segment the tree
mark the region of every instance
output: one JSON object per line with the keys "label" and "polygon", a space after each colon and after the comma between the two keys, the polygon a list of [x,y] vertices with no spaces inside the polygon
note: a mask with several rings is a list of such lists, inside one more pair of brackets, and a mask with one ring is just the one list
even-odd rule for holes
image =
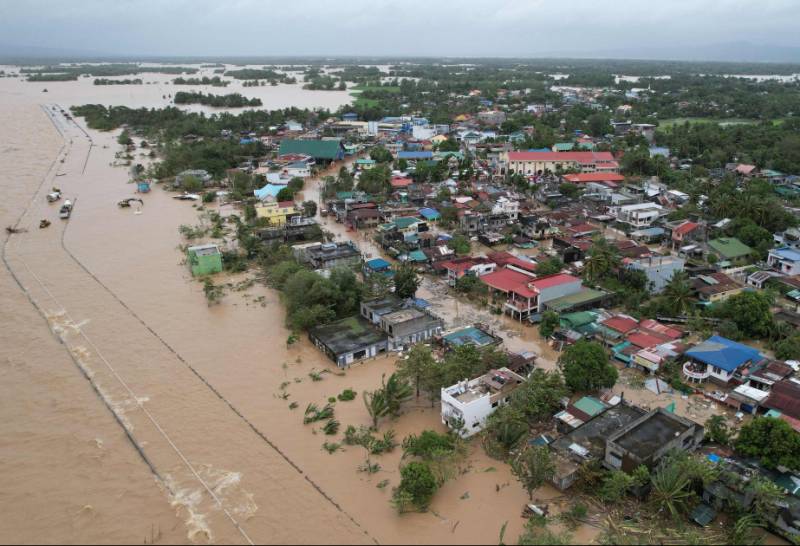
{"label": "tree", "polygon": [[746,291],[735,295],[727,299],[722,305],[719,313],[723,318],[727,318],[735,322],[742,334],[749,338],[761,338],[768,337],[773,328],[773,319],[771,309],[772,299],[767,293],[752,291]]}
{"label": "tree", "polygon": [[[407,500],[415,508],[420,511],[426,511],[438,487],[436,479],[428,465],[422,462],[413,461],[400,469],[401,481],[399,486],[395,490],[392,497],[397,501]],[[402,512],[406,507],[399,506]]]}
{"label": "tree", "polygon": [[407,356],[397,362],[398,373],[401,378],[409,382],[414,386],[417,398],[419,398],[421,387],[425,382],[425,379],[433,376],[437,364],[429,347],[423,344],[417,344],[412,347]]}
{"label": "tree", "polygon": [[461,234],[457,234],[448,242],[448,246],[458,255],[468,255],[471,251],[471,245],[469,239],[465,236]]}
{"label": "tree", "polygon": [[775,345],[775,354],[777,359],[782,360],[796,360],[800,359],[800,334],[796,334],[779,341]]}
{"label": "tree", "polygon": [[408,264],[403,264],[395,273],[394,277],[395,293],[399,298],[413,298],[419,286],[420,281],[412,265]]}
{"label": "tree", "polygon": [[280,202],[287,201],[294,201],[294,191],[287,186],[279,190],[276,196],[276,201]]}
{"label": "tree", "polygon": [[316,216],[317,208],[317,204],[314,200],[303,201],[302,206],[304,213],[304,215],[308,217],[312,217]]}
{"label": "tree", "polygon": [[780,419],[768,417],[759,417],[742,427],[734,444],[736,451],[745,456],[758,458],[763,465],[768,468],[775,468],[780,465],[795,470],[800,470],[800,433],[795,432],[788,423]]}
{"label": "tree", "polygon": [[585,272],[589,280],[595,282],[603,278],[619,266],[620,262],[619,252],[615,246],[614,246],[602,236],[598,235],[593,238],[592,243],[586,263]]}
{"label": "tree", "polygon": [[608,116],[601,113],[594,113],[587,119],[589,132],[593,137],[599,138],[604,136],[612,131]]}
{"label": "tree", "polygon": [[413,391],[410,385],[405,381],[396,373],[392,373],[389,377],[388,381],[382,384],[383,395],[387,406],[388,414],[395,418],[399,414],[402,404],[410,400],[413,395]]}
{"label": "tree", "polygon": [[635,481],[633,477],[623,471],[619,471],[615,470],[606,475],[599,490],[599,495],[602,500],[609,503],[616,503],[623,499],[629,489],[633,486]]}
{"label": "tree", "polygon": [[511,396],[510,405],[521,412],[527,422],[540,422],[550,418],[555,410],[560,406],[561,400],[569,394],[561,374],[554,371],[547,371],[537,368],[532,372],[524,383],[517,388]]}
{"label": "tree", "polygon": [[667,510],[672,517],[676,518],[686,506],[693,493],[689,488],[691,481],[679,464],[669,462],[660,466],[651,478],[652,488],[650,497],[653,504]]}
{"label": "tree", "polygon": [[692,287],[689,283],[689,277],[685,271],[676,271],[672,277],[664,288],[664,296],[672,312],[680,315],[692,307]]}
{"label": "tree", "polygon": [[369,153],[371,159],[379,163],[387,163],[392,161],[392,155],[387,149],[382,146],[376,146],[371,149]]}
{"label": "tree", "polygon": [[609,361],[602,346],[596,342],[587,341],[582,339],[566,349],[560,357],[558,362],[567,386],[574,392],[588,392],[595,391],[601,388],[611,388],[617,381],[618,373],[616,369]]}
{"label": "tree", "polygon": [[381,388],[374,391],[365,391],[362,393],[366,409],[372,420],[373,425],[373,429],[377,429],[379,419],[389,413],[389,406],[385,396],[385,391]]}
{"label": "tree", "polygon": [[528,493],[531,501],[533,500],[533,492],[540,487],[547,481],[551,479],[555,471],[555,465],[552,459],[549,448],[545,446],[530,446],[525,449],[512,461],[511,466],[512,472],[522,484]]}
{"label": "tree", "polygon": [[558,328],[560,324],[559,315],[553,311],[548,310],[543,314],[541,322],[539,326],[539,332],[542,338],[549,338]]}
{"label": "tree", "polygon": [[705,422],[706,433],[706,437],[709,441],[723,445],[727,445],[731,439],[731,432],[723,415],[713,415]]}
{"label": "tree", "polygon": [[127,146],[134,143],[127,129],[123,129],[123,130],[118,137],[117,141],[120,145]]}
{"label": "tree", "polygon": [[538,263],[536,270],[537,276],[543,276],[555,274],[560,272],[564,267],[564,263],[557,257],[551,257]]}

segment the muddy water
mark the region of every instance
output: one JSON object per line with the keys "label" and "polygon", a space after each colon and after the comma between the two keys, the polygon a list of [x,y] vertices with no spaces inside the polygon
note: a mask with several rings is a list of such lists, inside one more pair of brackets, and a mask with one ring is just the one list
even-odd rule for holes
{"label": "muddy water", "polygon": [[[352,98],[347,91],[303,90],[302,74],[292,73],[299,81],[295,84],[281,84],[274,86],[243,87],[243,81],[221,76],[225,80],[231,82],[225,87],[174,85],[171,81],[179,75],[151,73],[107,78],[112,80],[143,79],[143,85],[93,85],[94,77],[81,77],[77,81],[55,82],[28,82],[20,78],[0,78],[0,95],[15,100],[26,102],[33,101],[57,103],[65,107],[86,104],[122,105],[134,108],[161,108],[172,105],[172,97],[177,91],[198,92],[219,95],[239,93],[248,98],[260,98],[263,104],[258,109],[280,109],[294,106],[300,108],[325,108],[333,110],[350,102]],[[183,110],[209,113],[226,112],[239,112],[250,108],[216,108],[199,105],[178,105]],[[195,75],[183,75],[184,78],[214,77],[213,69],[203,68]],[[0,65],[0,70],[14,74],[19,68]],[[243,67],[228,66],[229,70]],[[248,68],[262,68],[259,64]]]}

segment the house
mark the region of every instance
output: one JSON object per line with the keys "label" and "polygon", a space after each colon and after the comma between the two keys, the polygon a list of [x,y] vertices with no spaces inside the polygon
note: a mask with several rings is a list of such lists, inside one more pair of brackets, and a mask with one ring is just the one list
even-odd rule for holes
{"label": "house", "polygon": [[312,328],[309,332],[309,337],[313,344],[325,353],[340,368],[346,368],[359,361],[376,356],[387,351],[388,345],[388,337],[366,320],[359,316],[350,317],[328,324]]}
{"label": "house", "polygon": [[712,239],[708,243],[710,252],[716,256],[718,260],[718,265],[723,266],[727,265],[734,266],[748,265],[752,260],[753,249],[741,242],[739,239],[731,237]]}
{"label": "house", "polygon": [[205,244],[201,245],[192,246],[187,249],[187,262],[193,276],[201,276],[222,272],[222,257],[219,248],[216,244]]}
{"label": "house", "polygon": [[744,286],[729,276],[720,272],[695,276],[692,280],[692,287],[697,293],[699,299],[705,303],[712,303],[724,300],[741,292],[744,288]]}
{"label": "house", "polygon": [[676,415],[662,408],[658,408],[622,427],[608,437],[605,450],[604,465],[611,470],[620,470],[631,473],[642,464],[650,469],[654,468],[663,457],[673,450],[691,451],[697,448],[703,440],[704,430],[702,426],[688,419]]}
{"label": "house", "polygon": [[610,188],[614,188],[623,183],[625,179],[623,175],[612,172],[592,172],[588,173],[576,173],[566,174],[562,176],[565,182],[579,185],[592,183],[599,184]]}
{"label": "house", "polygon": [[445,271],[448,286],[455,287],[457,280],[468,274],[479,276],[487,274],[495,270],[496,264],[486,258],[480,257],[461,257],[439,263],[438,269]]}
{"label": "house", "polygon": [[388,345],[389,350],[401,350],[414,344],[431,339],[440,334],[444,326],[443,320],[422,309],[411,306],[406,308],[400,309],[384,314],[380,318],[380,328],[389,336]]}
{"label": "house", "polygon": [[720,336],[714,335],[686,352],[686,361],[683,366],[683,373],[686,379],[691,382],[701,383],[710,380],[723,385],[727,385],[738,371],[750,364],[758,362],[763,358],[757,349],[741,344]]}
{"label": "house", "polygon": [[692,242],[702,240],[704,236],[704,230],[701,224],[687,220],[672,228],[671,239],[674,248],[682,247]]}
{"label": "house", "polygon": [[556,440],[549,445],[554,454],[555,471],[551,480],[555,487],[562,491],[568,489],[577,478],[581,468],[585,464],[591,462],[604,461],[606,456],[606,439],[611,436],[614,432],[646,415],[645,410],[623,401],[606,409]]}
{"label": "house", "polygon": [[483,123],[488,125],[495,126],[502,124],[506,119],[506,115],[504,112],[497,110],[492,110],[490,111],[483,111],[478,113],[477,116],[478,120]]}
{"label": "house", "polygon": [[289,154],[304,154],[310,156],[316,161],[327,163],[338,160],[343,160],[345,151],[341,139],[305,140],[293,139],[285,139],[281,141],[278,154],[282,156]]}
{"label": "house", "polygon": [[631,232],[630,236],[634,241],[646,244],[652,244],[660,241],[664,238],[666,231],[661,227],[656,227],[658,226],[640,229]]}
{"label": "house", "polygon": [[617,222],[633,229],[645,228],[650,226],[661,217],[667,214],[668,211],[663,208],[660,204],[646,202],[628,205],[624,205],[617,208],[615,212]]}
{"label": "house", "polygon": [[499,345],[502,343],[502,339],[487,330],[486,328],[479,325],[457,328],[441,334],[440,339],[445,348],[450,349],[460,346],[467,345],[471,345],[480,348]]}
{"label": "house", "polygon": [[373,274],[380,274],[386,276],[392,276],[393,272],[391,268],[391,264],[386,260],[382,258],[374,258],[365,262],[362,271],[365,277],[368,277]]}
{"label": "house", "polygon": [[573,170],[581,172],[610,172],[615,173],[619,171],[619,165],[610,152],[595,152],[591,151],[573,152],[502,152],[500,162],[502,174],[512,174],[516,173],[528,176],[537,176],[550,173],[554,174],[558,172]]}
{"label": "house", "polygon": [[557,427],[559,431],[565,433],[575,429],[599,414],[608,409],[609,405],[596,398],[589,396],[584,397],[569,405],[566,409],[559,412],[554,416],[557,422]]}
{"label": "house", "polygon": [[441,390],[441,409],[442,423],[451,429],[456,431],[463,437],[470,437],[484,428],[487,418],[499,407],[507,403],[511,395],[526,379],[506,368],[500,368],[470,381],[463,381]]}
{"label": "house", "polygon": [[767,264],[774,269],[786,275],[792,276],[800,274],[800,250],[795,249],[788,247],[782,247],[768,251]]}
{"label": "house", "polygon": [[313,243],[309,245],[302,245],[293,247],[296,252],[301,251],[300,259],[314,269],[321,270],[328,270],[339,267],[356,268],[361,262],[361,254],[355,244],[349,241],[348,242],[328,243]]}
{"label": "house", "polygon": [[785,378],[774,383],[769,390],[769,395],[764,401],[762,405],[765,408],[777,413],[779,417],[787,417],[796,421],[798,425],[792,424],[796,431],[800,426],[800,381],[790,378]]}
{"label": "house", "polygon": [[272,226],[281,226],[286,224],[289,218],[302,212],[297,207],[293,201],[287,201],[279,202],[273,201],[271,202],[266,202],[256,206],[256,214],[257,218],[264,218]]}
{"label": "house", "polygon": [[648,283],[647,285],[648,291],[652,294],[657,294],[661,293],[672,278],[676,272],[683,271],[685,262],[682,258],[671,256],[650,256],[652,257],[636,260],[631,260],[627,265],[628,269],[643,271],[647,278]]}

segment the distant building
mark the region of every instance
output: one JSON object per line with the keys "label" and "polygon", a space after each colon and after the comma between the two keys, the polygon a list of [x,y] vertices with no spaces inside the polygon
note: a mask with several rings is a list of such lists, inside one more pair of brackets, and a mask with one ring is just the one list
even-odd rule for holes
{"label": "distant building", "polygon": [[767,262],[770,267],[786,275],[792,276],[800,274],[800,251],[789,247],[783,247],[771,250],[768,255]]}
{"label": "distant building", "polygon": [[461,382],[441,390],[441,407],[442,423],[466,437],[472,436],[483,429],[487,418],[499,407],[508,403],[510,396],[526,379],[506,368],[502,368],[498,370],[492,370],[479,378]]}
{"label": "distant building", "polygon": [[598,172],[615,173],[619,171],[619,165],[610,152],[548,152],[502,152],[501,157],[501,166],[509,173],[516,173],[531,176],[536,176],[549,173],[553,174],[563,171],[568,171],[572,169],[585,173]]}
{"label": "distant building", "polygon": [[294,246],[294,250],[299,259],[315,269],[329,270],[338,267],[357,268],[361,262],[361,254],[355,244],[349,241],[338,243],[314,243],[307,245]]}
{"label": "distant building", "polygon": [[714,239],[708,242],[710,252],[717,256],[719,261],[718,265],[723,266],[727,265],[734,266],[746,265],[752,261],[752,257],[753,249],[741,242],[739,239],[731,237]]}
{"label": "distant building", "polygon": [[676,273],[684,270],[685,261],[680,258],[672,256],[655,256],[638,260],[633,260],[627,265],[628,269],[643,271],[647,278],[648,282],[647,289],[652,294],[657,294],[661,293],[672,278]]}
{"label": "distant building", "polygon": [[289,154],[303,154],[313,157],[316,161],[329,162],[344,159],[344,147],[340,139],[320,140],[307,140],[285,139],[280,142],[279,156],[283,156]]}
{"label": "distant building", "polygon": [[187,249],[187,262],[193,276],[202,276],[217,273],[222,271],[222,257],[218,246],[214,244],[205,244],[201,245],[192,246]]}

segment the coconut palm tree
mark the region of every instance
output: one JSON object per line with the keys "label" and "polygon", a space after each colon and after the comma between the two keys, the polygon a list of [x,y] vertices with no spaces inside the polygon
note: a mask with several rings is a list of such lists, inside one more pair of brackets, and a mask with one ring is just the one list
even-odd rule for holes
{"label": "coconut palm tree", "polygon": [[680,314],[687,310],[691,307],[693,297],[693,293],[688,276],[684,271],[676,271],[664,289],[664,295],[667,299],[671,310],[677,314]]}
{"label": "coconut palm tree", "polygon": [[368,413],[372,419],[374,429],[377,429],[379,419],[389,413],[389,406],[385,397],[385,393],[383,389],[378,389],[374,391],[364,391],[363,396],[364,402]]}
{"label": "coconut palm tree", "polygon": [[652,485],[651,500],[655,506],[660,506],[668,511],[673,518],[677,518],[683,508],[688,500],[693,494],[688,487],[691,481],[684,471],[680,464],[673,462],[669,462],[660,467],[653,475],[651,479]]}
{"label": "coconut palm tree", "polygon": [[593,281],[597,281],[620,264],[620,258],[617,248],[612,245],[603,236],[597,236],[593,238],[593,244],[589,251],[589,258],[587,259],[585,271],[589,279]]}

